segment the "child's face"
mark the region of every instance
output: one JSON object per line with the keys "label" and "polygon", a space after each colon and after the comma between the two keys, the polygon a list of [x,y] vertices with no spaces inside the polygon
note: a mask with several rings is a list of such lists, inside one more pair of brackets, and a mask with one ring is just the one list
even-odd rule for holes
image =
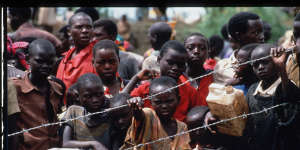
{"label": "child's face", "polygon": [[49,76],[55,63],[55,53],[53,53],[49,51],[37,48],[37,49],[32,52],[32,54],[30,54],[29,62],[31,69],[31,73],[35,74],[42,77],[46,77]]}
{"label": "child's face", "polygon": [[158,59],[160,66],[160,71],[162,76],[168,76],[173,78],[176,80],[180,77],[185,70],[186,68],[186,63],[188,55],[187,54],[183,54],[176,51],[172,49],[168,49],[167,51],[162,58],[158,57]]}
{"label": "child's face", "polygon": [[108,36],[108,34],[104,29],[104,28],[100,26],[101,27],[98,27],[94,28],[93,33],[93,40],[100,40],[98,41],[106,39],[113,40],[109,34]]}
{"label": "child's face", "polygon": [[[198,114],[194,114],[193,116],[187,116],[186,120],[186,124],[187,124],[189,130],[199,127],[203,125],[203,120],[204,118]],[[190,132],[190,136],[192,141],[199,141],[200,137],[204,135],[205,131],[206,130],[200,129],[197,130],[193,132]]]}
{"label": "child's face", "polygon": [[93,64],[96,70],[96,71],[103,81],[104,80],[112,80],[116,78],[116,73],[118,69],[119,61],[119,59],[114,49],[99,49],[101,50],[96,50],[95,55],[93,59]]}
{"label": "child's face", "polygon": [[92,82],[86,82],[86,83],[80,86],[79,93],[79,99],[82,106],[89,112],[96,112],[100,110],[103,106],[105,102],[105,97],[103,87],[101,84],[99,84]]}
{"label": "child's face", "polygon": [[[179,101],[179,98],[174,89],[172,91],[161,94],[152,98],[151,103],[156,113],[159,117],[161,119],[170,119],[173,115],[176,109],[177,105]],[[160,85],[155,87],[150,91],[150,95],[156,94],[169,88],[171,87],[164,86],[160,86]]]}
{"label": "child's face", "polygon": [[[236,74],[238,77],[242,77],[246,76],[249,71],[249,69],[252,69],[250,65],[248,64],[240,66],[236,68],[235,69]],[[239,64],[242,63],[243,63],[249,60],[250,55],[251,54],[243,50],[239,50],[236,57]]]}
{"label": "child's face", "polygon": [[191,36],[186,40],[185,47],[187,49],[189,56],[189,63],[201,65],[203,65],[203,64],[208,56],[208,47],[207,40],[200,36]]}
{"label": "child's face", "polygon": [[[257,77],[261,80],[266,81],[272,79],[273,79],[273,77],[277,76],[277,75],[274,63],[273,64],[272,58],[268,58],[258,61],[254,62],[252,65],[253,70]],[[264,57],[268,55],[269,55],[270,50],[265,49],[261,48],[257,48],[256,50],[255,48],[251,55],[251,60],[252,60]]]}
{"label": "child's face", "polygon": [[116,111],[112,111],[112,121],[115,127],[119,130],[127,130],[129,127],[131,123],[132,116],[133,116],[129,108],[128,107],[126,108],[122,108]]}
{"label": "child's face", "polygon": [[263,43],[264,41],[263,24],[261,20],[259,19],[255,20],[248,20],[248,29],[246,33],[241,33],[240,37],[240,41],[242,44],[242,46],[251,43]]}

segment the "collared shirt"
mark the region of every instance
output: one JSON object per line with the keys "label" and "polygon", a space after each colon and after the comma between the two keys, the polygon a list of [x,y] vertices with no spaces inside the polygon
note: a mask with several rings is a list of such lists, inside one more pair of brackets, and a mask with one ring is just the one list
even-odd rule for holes
{"label": "collared shirt", "polygon": [[[17,96],[18,102],[20,109],[20,116],[16,123],[20,129],[26,129],[49,123],[49,118],[47,110],[46,97],[43,93],[40,92],[38,88],[33,85],[29,79],[29,74],[27,71],[24,78],[11,78],[12,82],[13,81],[17,91]],[[20,144],[19,148],[23,150],[29,149],[32,150],[37,150],[46,149],[59,146],[59,140],[57,132],[58,124],[53,126],[43,127],[27,132],[23,133],[23,139],[25,139],[18,144]],[[60,110],[60,106],[61,102],[60,101],[63,94],[62,88],[60,84],[56,82],[49,75],[48,79],[49,85],[50,83],[49,99],[53,109],[54,114],[52,119],[55,123],[58,120],[56,115]]]}
{"label": "collared shirt", "polygon": [[286,64],[286,68],[288,76],[289,79],[293,81],[294,81],[298,88],[299,86],[300,88],[300,78],[299,69],[299,65],[297,61],[298,60],[300,56],[295,53],[292,53],[289,57]]}
{"label": "collared shirt", "polygon": [[[56,77],[60,79],[64,82],[66,87],[66,92],[70,86],[75,83],[80,76],[87,73],[92,73],[97,74],[93,66],[92,61],[92,57],[93,57],[92,53],[92,49],[94,45],[95,45],[97,41],[93,41],[87,46],[83,49],[75,56],[71,59],[72,53],[76,52],[75,51],[75,47],[70,49],[66,54],[64,58],[61,61],[58,67]],[[64,98],[64,104],[66,104],[66,98]]]}
{"label": "collared shirt", "polygon": [[40,38],[48,40],[56,47],[60,46],[62,43],[59,39],[52,34],[48,32],[37,28],[32,25],[32,24],[28,22],[23,24],[16,30],[16,31],[13,37],[14,41],[17,41],[23,38],[28,37]]}
{"label": "collared shirt", "polygon": [[[213,81],[213,76],[212,75],[206,76],[202,78],[200,78],[202,79],[198,82],[194,80],[193,82],[186,83],[189,84],[197,90],[197,97],[198,97],[195,105],[199,106],[203,106],[203,105],[207,106],[206,97],[208,96],[209,90],[209,86]],[[183,83],[184,81],[185,83],[188,79],[192,79],[186,76],[188,75],[186,75],[182,76]],[[208,70],[205,74],[209,73]]]}
{"label": "collared shirt", "polygon": [[214,75],[214,82],[224,84],[229,80],[233,78],[235,74],[235,72],[233,68],[230,67],[233,67],[236,63],[237,65],[237,58],[236,60],[235,53],[238,51],[234,51],[231,56],[227,59],[223,59],[217,62],[216,66],[215,67],[216,73]]}
{"label": "collared shirt", "polygon": [[262,81],[260,81],[256,89],[253,94],[254,95],[258,95],[266,97],[270,97],[270,96],[274,95],[275,92],[277,88],[281,82],[281,78],[279,77],[272,85],[267,88],[268,89],[263,90],[262,85]]}
{"label": "collared shirt", "polygon": [[[196,106],[199,101],[201,101],[199,97],[197,97],[197,91],[189,84],[185,84],[179,87],[180,101],[173,116],[175,118],[181,121],[184,121],[188,112],[192,107]],[[145,82],[136,88],[131,92],[131,96],[133,97],[137,97],[146,98],[148,95],[149,97],[149,92],[150,82]],[[148,99],[144,101],[144,107],[146,107],[153,108],[149,99]],[[186,78],[181,75],[178,80],[177,83],[180,84],[184,82]]]}

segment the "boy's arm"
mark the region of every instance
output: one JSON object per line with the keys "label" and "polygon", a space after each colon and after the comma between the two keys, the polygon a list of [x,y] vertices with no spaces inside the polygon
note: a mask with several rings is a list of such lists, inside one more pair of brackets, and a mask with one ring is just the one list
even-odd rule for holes
{"label": "boy's arm", "polygon": [[152,70],[151,70],[146,69],[142,70],[139,72],[134,76],[132,78],[122,91],[122,93],[130,93],[138,82],[144,80],[146,80],[156,77],[158,73]]}
{"label": "boy's arm", "polygon": [[[286,59],[287,55],[284,48],[280,47],[276,47],[278,48],[272,48],[271,51],[272,58],[275,65],[280,74],[281,80],[282,81],[281,85],[281,90],[284,96],[285,97],[290,96],[292,96],[288,94],[290,94],[294,95],[299,92],[299,89],[295,86],[291,86],[291,82],[288,78],[288,76],[286,70]],[[294,97],[293,99],[295,99]]]}
{"label": "boy's arm", "polygon": [[142,109],[143,104],[142,103],[142,99],[139,97],[134,97],[132,98],[127,101],[130,107],[131,111],[133,114],[133,115],[137,121],[143,121],[145,117],[145,115]]}
{"label": "boy's arm", "polygon": [[80,141],[72,140],[72,132],[73,132],[71,127],[67,125],[68,126],[65,126],[63,133],[63,142],[62,147],[69,148],[86,148],[91,147],[96,150],[107,150],[107,148],[100,143],[96,141]]}

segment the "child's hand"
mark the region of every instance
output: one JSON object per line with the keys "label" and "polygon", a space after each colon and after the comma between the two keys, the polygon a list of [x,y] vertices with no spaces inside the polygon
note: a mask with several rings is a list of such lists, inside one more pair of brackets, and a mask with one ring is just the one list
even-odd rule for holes
{"label": "child's hand", "polygon": [[137,76],[139,79],[140,80],[147,80],[152,79],[158,76],[160,74],[154,70],[144,69],[145,70],[141,70],[137,75]]}
{"label": "child's hand", "polygon": [[278,47],[274,48],[271,48],[271,53],[273,61],[276,66],[279,70],[280,71],[282,71],[286,69],[285,66],[286,59],[287,55],[284,48],[282,47]]}
{"label": "child's hand", "polygon": [[[204,121],[205,125],[208,125],[217,121],[218,120],[214,117],[213,116],[210,111],[206,113]],[[207,127],[210,131],[211,133],[215,134],[216,133],[216,129],[214,128],[213,130],[211,127]]]}
{"label": "child's hand", "polygon": [[129,98],[131,99],[127,100],[127,104],[128,103],[130,108],[132,109],[130,110],[136,111],[137,110],[141,110],[143,105],[142,99],[139,97],[132,97],[134,98]]}

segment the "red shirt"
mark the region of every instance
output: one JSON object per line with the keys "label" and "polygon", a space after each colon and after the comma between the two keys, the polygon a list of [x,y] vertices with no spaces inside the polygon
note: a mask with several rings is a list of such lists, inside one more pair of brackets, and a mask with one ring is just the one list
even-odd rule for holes
{"label": "red shirt", "polygon": [[[79,52],[76,56],[71,59],[72,54],[75,50],[75,48],[71,48],[71,49],[67,51],[65,56],[61,61],[58,68],[57,72],[56,77],[60,79],[64,82],[66,87],[66,92],[70,86],[75,83],[80,76],[87,73],[93,73],[97,74],[93,66],[92,61],[92,57],[93,57],[92,53],[92,49],[94,45],[95,45],[97,41],[93,41],[86,47]],[[66,98],[64,98],[64,102],[66,105]]]}
{"label": "red shirt", "polygon": [[[206,76],[202,78],[201,79],[199,83],[197,88],[194,87],[197,90],[197,94],[198,100],[197,98],[196,105],[199,106],[203,106],[203,105],[207,106],[206,97],[207,97],[209,92],[209,87],[208,89],[209,85],[213,82],[213,76],[211,75],[207,76]],[[183,83],[184,82],[188,80],[188,77],[186,76],[182,76]],[[192,88],[193,86],[191,84],[190,82],[188,83],[186,84],[189,84]]]}
{"label": "red shirt", "polygon": [[[189,84],[185,84],[179,87],[179,93],[181,98],[179,103],[173,116],[175,118],[181,121],[184,121],[189,110],[196,105],[199,100],[197,97],[197,91]],[[138,97],[144,98],[148,96],[149,96],[149,92],[150,82],[145,82],[145,83],[136,88],[131,92],[131,96],[134,97]],[[150,100],[148,100],[148,99],[144,101],[144,107],[148,107],[152,108]],[[179,78],[178,83],[179,84],[183,83],[185,81],[186,77],[185,78],[182,74]]]}
{"label": "red shirt", "polygon": [[[104,95],[108,98],[112,98],[113,96],[110,91],[110,90],[107,86],[103,85],[104,89]],[[124,88],[125,86],[123,81],[121,77],[120,78],[118,71],[116,74],[116,78],[120,81],[121,85],[119,91],[120,93]]]}

